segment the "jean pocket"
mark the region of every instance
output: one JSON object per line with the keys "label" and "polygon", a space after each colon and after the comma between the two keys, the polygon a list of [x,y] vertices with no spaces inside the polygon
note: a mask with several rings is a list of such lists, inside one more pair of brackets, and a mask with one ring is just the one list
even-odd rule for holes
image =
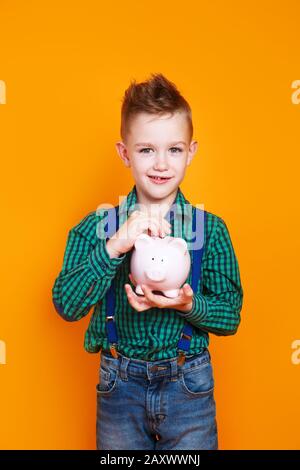
{"label": "jean pocket", "polygon": [[115,391],[116,389],[118,377],[118,370],[113,368],[109,367],[106,365],[101,364],[99,371],[99,382],[96,386],[96,388],[97,394],[102,395],[109,395]]}
{"label": "jean pocket", "polygon": [[212,366],[210,360],[198,367],[193,369],[183,370],[180,379],[180,383],[185,393],[192,397],[203,397],[208,395],[213,394],[214,388],[214,380]]}

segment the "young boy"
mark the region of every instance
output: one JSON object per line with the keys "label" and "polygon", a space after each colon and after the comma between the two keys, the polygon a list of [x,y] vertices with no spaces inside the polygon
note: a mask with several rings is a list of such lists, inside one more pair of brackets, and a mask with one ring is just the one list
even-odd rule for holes
{"label": "young boy", "polygon": [[[119,224],[110,236],[105,236],[103,225],[107,211],[92,211],[69,231],[62,269],[55,281],[52,292],[55,309],[67,321],[76,321],[85,316],[95,306],[85,337],[85,350],[91,353],[100,352],[99,382],[97,386],[97,414],[96,431],[97,449],[116,450],[185,450],[218,449],[218,443],[213,373],[210,354],[207,348],[209,341],[208,333],[219,335],[234,335],[239,327],[243,296],[238,264],[227,227],[223,219],[207,211],[203,226],[204,240],[201,265],[194,260],[194,272],[200,276],[194,291],[190,285],[191,273],[176,298],[169,298],[143,284],[143,296],[135,293],[136,280],[130,275],[130,256],[136,239],[142,233],[158,237],[168,236],[186,238],[186,228],[191,229],[191,219],[186,208],[191,206],[179,187],[197,149],[197,142],[192,140],[193,130],[190,106],[173,83],[161,74],[153,74],[149,80],[138,84],[134,81],[126,91],[122,105],[121,128],[121,140],[115,146],[126,167],[131,169],[135,183],[128,195],[119,207]],[[170,217],[170,207],[175,207],[175,217]]]}

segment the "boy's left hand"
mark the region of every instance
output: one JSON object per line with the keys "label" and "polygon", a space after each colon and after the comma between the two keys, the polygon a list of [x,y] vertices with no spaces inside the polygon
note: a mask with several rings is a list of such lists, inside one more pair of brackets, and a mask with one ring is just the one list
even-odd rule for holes
{"label": "boy's left hand", "polygon": [[[140,296],[135,293],[129,284],[125,284],[125,290],[127,295],[128,301],[132,307],[136,310],[140,312],[148,309],[152,307],[165,308],[171,308],[176,309],[183,312],[187,312],[191,310],[193,303],[193,291],[190,285],[186,283],[179,291],[179,295],[175,298],[168,298],[161,295],[153,294],[150,288],[143,284],[141,287],[144,293],[144,296]],[[131,274],[128,275],[132,283],[136,286],[137,284]]]}

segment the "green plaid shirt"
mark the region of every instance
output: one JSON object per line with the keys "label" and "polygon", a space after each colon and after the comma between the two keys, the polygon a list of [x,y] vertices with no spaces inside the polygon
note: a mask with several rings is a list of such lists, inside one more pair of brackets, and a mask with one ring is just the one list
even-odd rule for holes
{"label": "green plaid shirt", "polygon": [[[129,304],[124,287],[125,283],[131,284],[128,275],[130,271],[130,251],[117,258],[110,258],[106,248],[106,239],[103,233],[105,209],[90,212],[76,225],[69,230],[62,269],[55,280],[52,290],[53,302],[56,310],[65,320],[76,321],[87,315],[92,307],[94,308],[84,339],[84,347],[87,352],[96,353],[102,349],[108,352],[109,348],[105,327],[106,309],[106,294],[114,278],[116,288],[115,295],[116,299],[115,318],[119,340],[117,350],[126,356],[149,361],[172,358],[178,355],[177,344],[185,322],[190,322],[194,327],[189,354],[197,354],[209,345],[209,332],[218,335],[235,335],[240,322],[240,313],[243,301],[243,295],[238,264],[226,224],[221,218],[207,211],[207,215],[204,230],[204,249],[201,268],[201,276],[191,309],[187,314],[175,309],[153,307],[139,313]],[[185,238],[189,247],[191,219],[188,215],[187,207],[195,209],[184,196],[179,186],[173,205],[177,206],[188,216],[183,219],[186,226],[182,229],[176,217],[171,222],[171,236]],[[121,202],[119,210],[120,227],[138,204],[135,184],[125,199]],[[191,285],[191,269],[187,282]]]}

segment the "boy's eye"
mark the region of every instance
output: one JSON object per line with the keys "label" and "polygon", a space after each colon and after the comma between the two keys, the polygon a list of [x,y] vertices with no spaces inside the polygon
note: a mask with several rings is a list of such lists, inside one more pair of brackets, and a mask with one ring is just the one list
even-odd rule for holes
{"label": "boy's eye", "polygon": [[[182,152],[182,149],[178,147],[173,147],[169,149],[171,150],[175,150],[175,152],[172,151],[171,153],[178,153]],[[147,151],[152,149],[151,148],[143,148],[138,152],[143,153],[150,153]]]}

